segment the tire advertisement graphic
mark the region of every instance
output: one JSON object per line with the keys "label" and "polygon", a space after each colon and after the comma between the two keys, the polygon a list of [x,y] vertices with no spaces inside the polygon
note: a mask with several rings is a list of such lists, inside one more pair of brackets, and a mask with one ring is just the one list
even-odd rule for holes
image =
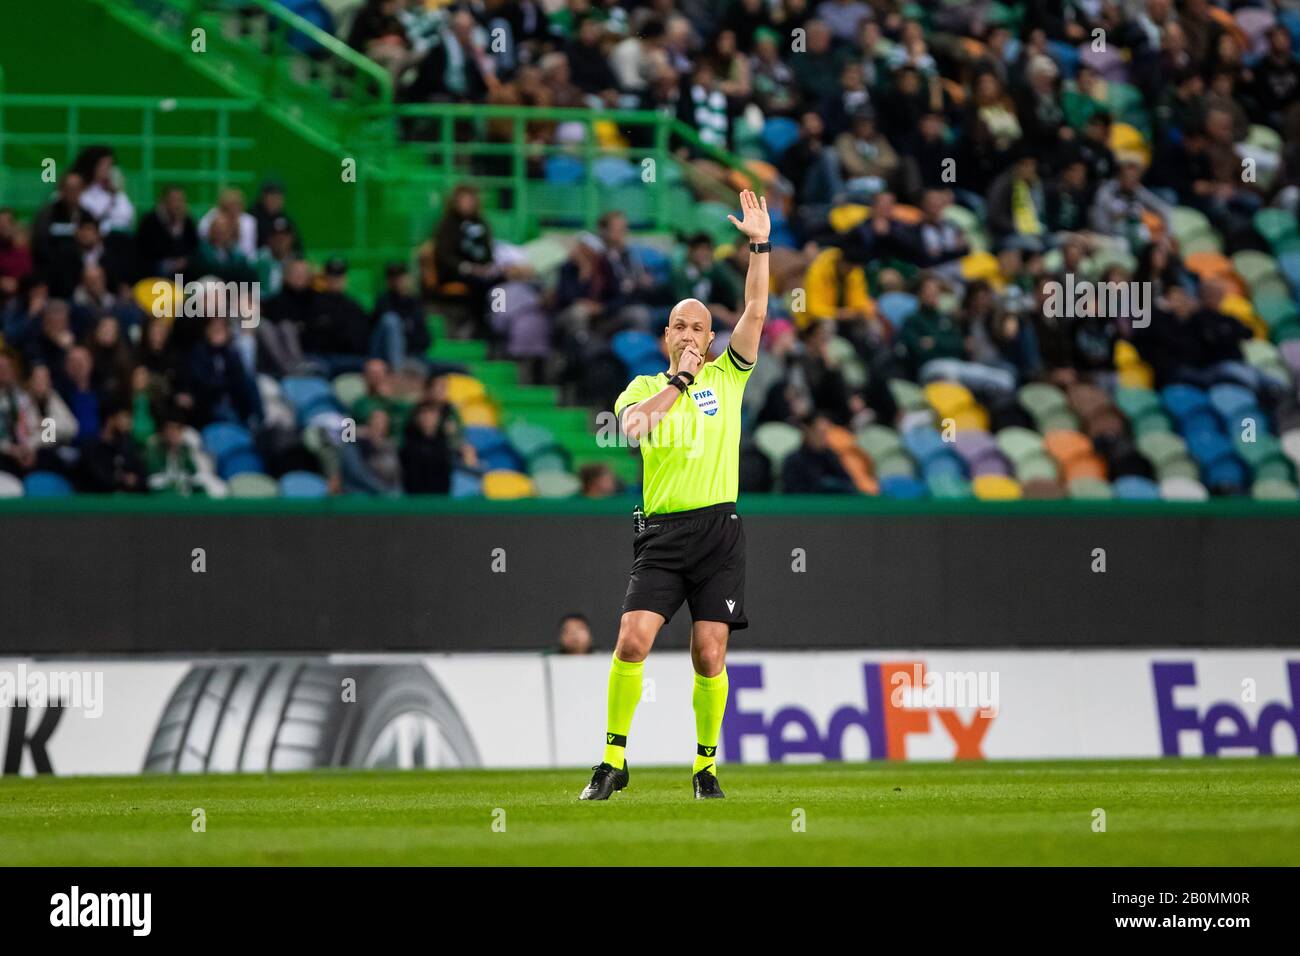
{"label": "tire advertisement graphic", "polygon": [[[146,772],[248,772],[302,770],[330,767],[395,769],[480,766],[481,761],[470,732],[439,683],[425,668],[415,664],[349,666],[316,659],[276,659],[225,662],[193,666],[172,693],[152,737],[143,768]],[[343,689],[347,680],[356,681],[351,701]]]}

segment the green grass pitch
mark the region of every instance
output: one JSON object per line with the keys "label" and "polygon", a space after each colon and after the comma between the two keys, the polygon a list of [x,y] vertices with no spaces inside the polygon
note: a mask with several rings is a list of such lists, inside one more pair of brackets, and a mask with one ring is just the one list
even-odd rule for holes
{"label": "green grass pitch", "polygon": [[[329,772],[259,776],[0,779],[0,863],[14,865],[489,865],[546,864],[1153,865],[1294,865],[1300,858],[1300,760],[1293,758],[1146,761],[722,766],[726,801],[693,801],[688,768],[632,768],[632,786],[605,804],[576,801],[587,774],[582,771]],[[192,811],[200,807],[206,813],[206,833],[192,831]],[[1105,810],[1105,832],[1094,832],[1094,809]]]}

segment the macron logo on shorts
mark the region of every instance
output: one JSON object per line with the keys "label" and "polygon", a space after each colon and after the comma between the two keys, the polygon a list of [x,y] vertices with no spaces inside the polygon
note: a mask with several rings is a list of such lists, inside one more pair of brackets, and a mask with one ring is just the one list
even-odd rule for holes
{"label": "macron logo on shorts", "polygon": [[735,603],[733,599],[726,599],[726,602],[729,612],[734,612]]}

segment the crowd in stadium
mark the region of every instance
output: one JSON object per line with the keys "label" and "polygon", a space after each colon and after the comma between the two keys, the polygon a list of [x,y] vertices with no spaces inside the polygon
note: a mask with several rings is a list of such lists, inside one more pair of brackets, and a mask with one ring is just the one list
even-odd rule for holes
{"label": "crowd in stadium", "polygon": [[[1300,192],[1300,16],[1269,2],[1051,0],[906,4],[896,0],[702,0],[427,3],[420,0],[369,0],[343,14],[315,2],[288,5],[333,27],[348,44],[390,70],[403,101],[658,110],[679,117],[709,145],[745,156],[774,210],[772,303],[761,356],[746,393],[747,435],[771,422],[799,428],[799,443],[778,460],[746,440],[741,490],[880,491],[882,474],[856,475],[838,437],[881,425],[904,432],[920,408],[916,387],[955,383],[970,395],[952,406],[983,431],[1047,430],[1023,388],[1047,382],[1069,395],[1068,420],[1087,436],[1102,479],[1162,477],[1139,442],[1129,390],[1233,386],[1233,409],[1259,410],[1261,427],[1279,435],[1299,427],[1300,266],[1295,218]],[[186,429],[233,421],[256,432],[268,472],[324,471],[332,490],[387,494],[449,491],[452,470],[477,466],[445,390],[448,367],[426,361],[428,303],[456,283],[465,328],[572,399],[606,407],[637,367],[626,359],[629,340],[660,335],[671,303],[691,295],[710,305],[720,352],[738,313],[748,250],[708,232],[682,231],[666,264],[616,210],[576,238],[558,272],[540,276],[501,250],[474,186],[453,190],[415,271],[394,263],[372,308],[348,295],[346,261],[310,265],[279,184],[267,182],[250,204],[234,189],[196,219],[180,189],[168,189],[148,211],[134,207],[108,150],[85,150],[31,223],[0,210],[0,471],[58,471],[85,492],[202,489],[208,478]],[[267,416],[257,377],[364,375],[358,442],[311,442]],[[140,307],[134,281],[177,274],[262,283],[261,321],[251,330],[234,321],[157,317]],[[1145,284],[1151,295],[1148,315],[1108,314],[1102,300],[1060,313],[1047,301],[1065,281]],[[1212,473],[1193,446],[1201,481],[1216,494],[1248,491],[1251,473],[1239,465]],[[1178,425],[1211,402],[1159,409]],[[504,316],[487,307],[493,289],[513,288]],[[608,476],[586,475],[591,494],[612,490]],[[58,442],[40,441],[40,422],[55,419]],[[682,147],[682,159],[710,170],[709,158]],[[562,124],[539,125],[539,136],[564,137]]]}

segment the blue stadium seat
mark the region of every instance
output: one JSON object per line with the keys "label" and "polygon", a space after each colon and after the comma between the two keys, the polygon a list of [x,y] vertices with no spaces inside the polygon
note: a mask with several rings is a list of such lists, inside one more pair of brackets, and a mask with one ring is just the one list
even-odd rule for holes
{"label": "blue stadium seat", "polygon": [[1189,454],[1203,470],[1225,458],[1234,457],[1233,446],[1222,433],[1202,430],[1187,434],[1187,445]]}
{"label": "blue stadium seat", "polygon": [[218,474],[223,480],[227,480],[236,475],[246,473],[265,473],[265,468],[262,459],[252,448],[235,449],[217,462],[217,468]]}
{"label": "blue stadium seat", "polygon": [[1139,476],[1129,475],[1117,479],[1113,485],[1115,497],[1122,500],[1161,500],[1159,485],[1149,479]]}
{"label": "blue stadium seat", "polygon": [[582,183],[585,177],[585,167],[581,161],[569,156],[559,155],[546,158],[544,166],[544,174],[546,182],[553,185],[576,185]]}
{"label": "blue stadium seat", "polygon": [[1220,494],[1241,494],[1248,484],[1249,476],[1245,463],[1235,456],[1228,456],[1216,460],[1202,472],[1203,482],[1208,489]]}
{"label": "blue stadium seat", "polygon": [[1208,391],[1211,405],[1225,424],[1230,427],[1239,422],[1242,415],[1256,406],[1256,397],[1252,391],[1238,384],[1225,383],[1215,385]]}
{"label": "blue stadium seat", "polygon": [[303,471],[291,471],[282,476],[279,483],[280,496],[285,498],[316,499],[327,497],[328,493],[328,486],[326,482],[321,476],[311,472]]}
{"label": "blue stadium seat", "polygon": [[616,333],[611,339],[611,349],[619,360],[630,369],[643,362],[648,356],[658,360],[663,360],[659,347],[659,339],[647,332],[629,329]]}
{"label": "blue stadium seat", "polygon": [[452,472],[450,493],[454,498],[477,497],[482,497],[482,481],[480,476],[472,472],[462,469],[457,469]]}
{"label": "blue stadium seat", "polygon": [[773,162],[777,162],[784,154],[799,138],[799,127],[797,121],[784,117],[774,117],[765,121],[761,136],[761,140],[768,159]]}
{"label": "blue stadium seat", "polygon": [[73,489],[67,480],[61,475],[53,472],[43,471],[33,471],[22,480],[26,497],[65,497],[73,494]]}
{"label": "blue stadium seat", "polygon": [[325,378],[314,376],[291,376],[284,378],[281,382],[282,393],[287,401],[297,410],[301,410],[318,401],[326,399],[333,402],[333,389],[331,383]]}
{"label": "blue stadium seat", "polygon": [[604,186],[616,187],[629,185],[640,182],[640,167],[624,159],[618,157],[606,156],[595,160],[592,165],[592,175],[598,183]]}
{"label": "blue stadium seat", "polygon": [[254,442],[251,433],[241,425],[224,422],[216,422],[205,427],[201,433],[204,446],[214,460],[218,460],[236,450],[253,447]]}
{"label": "blue stadium seat", "polygon": [[1204,391],[1194,386],[1185,384],[1176,384],[1165,387],[1161,392],[1161,398],[1166,408],[1175,419],[1182,421],[1194,413],[1209,408],[1209,399]]}
{"label": "blue stadium seat", "polygon": [[944,442],[938,431],[931,427],[916,427],[904,432],[902,436],[903,445],[915,460],[924,467],[927,462],[935,457],[951,453],[951,446]]}
{"label": "blue stadium seat", "polygon": [[933,485],[938,479],[955,479],[964,480],[967,476],[965,467],[962,461],[955,453],[945,452],[932,457],[923,464],[924,477],[927,483]]}
{"label": "blue stadium seat", "polygon": [[917,478],[903,475],[895,475],[883,479],[880,483],[881,494],[889,498],[913,500],[927,498],[929,493],[926,484]]}
{"label": "blue stadium seat", "polygon": [[877,306],[880,313],[895,329],[901,328],[908,317],[918,309],[918,301],[914,295],[903,292],[887,292],[877,299]]}

